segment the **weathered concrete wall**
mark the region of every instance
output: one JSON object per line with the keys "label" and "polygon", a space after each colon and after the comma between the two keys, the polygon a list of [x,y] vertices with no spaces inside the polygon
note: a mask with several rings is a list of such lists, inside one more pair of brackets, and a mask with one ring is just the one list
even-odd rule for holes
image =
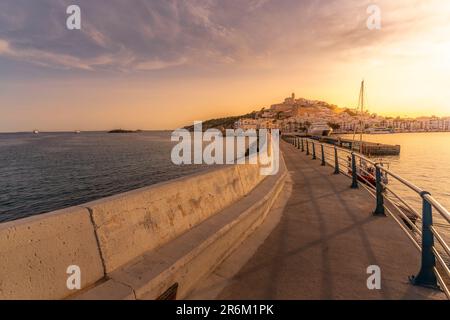
{"label": "weathered concrete wall", "polygon": [[182,299],[207,275],[241,244],[243,240],[257,228],[265,219],[274,202],[283,188],[286,170],[283,162],[278,175],[268,177],[254,188],[245,196],[181,235],[169,242],[162,245],[155,250],[150,250],[130,261],[125,265],[108,274],[108,281],[78,295],[74,298],[81,299],[155,299],[161,296],[166,290],[178,283],[177,299]]}
{"label": "weathered concrete wall", "polygon": [[92,213],[107,272],[111,272],[132,259],[147,251],[166,243],[232,203],[247,193],[259,183],[260,179],[257,166],[244,165],[246,166],[232,166],[199,174],[194,177],[186,178],[130,192],[120,195],[90,203],[86,205]]}
{"label": "weathered concrete wall", "polygon": [[73,292],[67,289],[66,282],[69,275],[66,272],[69,265],[78,265],[82,271],[81,283],[83,288],[89,286],[104,276],[103,268],[90,216],[88,210],[81,208],[75,207],[69,209],[11,222],[0,224],[0,299],[57,299],[67,296]]}
{"label": "weathered concrete wall", "polygon": [[75,292],[67,290],[66,281],[69,275],[65,273],[69,265],[78,265],[81,269],[82,288],[85,288],[104,278],[105,274],[113,271],[135,258],[176,238],[208,218],[242,198],[260,183],[264,177],[259,175],[259,165],[239,165],[219,168],[195,175],[141,189],[89,203],[85,205],[8,223],[0,224],[0,299],[7,299],[54,299],[67,297]]}

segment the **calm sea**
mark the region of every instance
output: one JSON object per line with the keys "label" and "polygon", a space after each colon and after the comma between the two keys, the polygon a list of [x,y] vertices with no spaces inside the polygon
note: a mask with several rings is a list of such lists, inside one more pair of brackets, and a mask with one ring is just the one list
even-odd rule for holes
{"label": "calm sea", "polygon": [[[0,222],[11,220],[85,203],[89,201],[176,178],[206,169],[206,166],[177,166],[172,164],[170,157],[171,150],[174,144],[170,140],[170,132],[146,132],[126,134],[113,134],[93,132],[77,134],[72,133],[10,134],[0,134]],[[365,135],[363,140],[401,145],[401,155],[397,157],[386,157],[391,169],[420,187],[428,191],[446,207],[450,209],[450,133],[410,133],[406,134],[376,135]],[[420,206],[420,198],[415,194],[396,185],[400,194],[406,199]]]}
{"label": "calm sea", "polygon": [[146,132],[125,134],[91,133],[43,133],[36,135],[28,133],[0,134],[0,222],[16,219],[84,203],[93,200],[176,178],[203,170],[206,166],[177,166],[172,164],[170,156],[173,144],[170,140],[170,132]]}
{"label": "calm sea", "polygon": [[[407,133],[376,135],[363,135],[363,140],[368,141],[389,144],[397,144],[401,145],[401,155],[382,158],[389,162],[391,170],[405,178],[419,187],[430,192],[445,208],[450,209],[450,131],[443,133]],[[396,185],[400,194],[408,200],[420,206],[420,199],[416,194]],[[352,137],[347,135],[344,137]]]}

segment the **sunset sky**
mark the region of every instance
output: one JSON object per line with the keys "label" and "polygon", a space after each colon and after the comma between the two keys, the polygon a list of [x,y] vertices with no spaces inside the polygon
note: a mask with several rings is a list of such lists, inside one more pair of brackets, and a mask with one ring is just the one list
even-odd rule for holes
{"label": "sunset sky", "polygon": [[[199,120],[222,116],[242,114],[281,101],[293,91],[300,97],[323,100],[344,107],[354,107],[357,101],[360,81],[366,80],[369,111],[387,115],[413,116],[426,115],[450,116],[450,0],[444,0],[195,0],[39,0],[0,0],[0,132],[40,130],[46,131],[69,130],[105,130],[114,128],[145,129],[173,129]],[[82,30],[66,29],[66,7],[74,3],[81,7]],[[381,30],[370,30],[366,27],[367,9],[371,3],[381,7],[382,21]]]}

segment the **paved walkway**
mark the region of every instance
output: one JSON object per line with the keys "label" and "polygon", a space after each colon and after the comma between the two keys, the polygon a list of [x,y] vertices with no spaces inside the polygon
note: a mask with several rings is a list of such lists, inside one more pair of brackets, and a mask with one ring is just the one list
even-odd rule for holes
{"label": "paved walkway", "polygon": [[[349,188],[351,181],[342,175],[333,175],[333,169],[329,167],[321,167],[319,159],[315,161],[286,143],[282,143],[282,149],[290,177],[287,188],[292,190],[290,194],[285,193],[286,200],[281,211],[278,223],[269,220],[251,237],[263,238],[252,253],[252,239],[247,240],[236,253],[229,258],[204,282],[203,287],[190,298],[231,299],[445,299],[443,293],[413,286],[408,283],[408,276],[416,274],[419,269],[420,255],[392,218],[375,217],[371,215],[375,202],[365,189],[353,190]],[[381,290],[368,290],[367,285],[367,266],[376,265],[381,268]],[[250,256],[244,259],[246,251],[251,252]],[[267,235],[257,235],[266,229]]]}

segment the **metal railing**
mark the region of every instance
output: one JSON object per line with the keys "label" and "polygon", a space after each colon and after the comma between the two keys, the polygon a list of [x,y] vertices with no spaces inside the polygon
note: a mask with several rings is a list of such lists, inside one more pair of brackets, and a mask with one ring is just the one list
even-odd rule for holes
{"label": "metal railing", "polygon": [[[382,163],[374,161],[358,153],[312,139],[299,137],[285,136],[284,140],[292,144],[314,160],[319,159],[322,166],[328,165],[334,168],[334,174],[342,174],[352,179],[351,188],[356,189],[363,185],[376,200],[373,215],[384,216],[388,213],[397,223],[421,253],[421,268],[417,275],[409,278],[412,284],[430,288],[441,289],[450,300],[450,246],[448,242],[450,238],[450,212],[428,193],[385,167]],[[392,185],[396,183],[414,195],[421,203],[421,214],[411,202],[404,199]],[[443,223],[433,222],[433,212],[437,212],[442,219]],[[444,235],[441,230],[447,228],[448,234]],[[416,226],[419,221],[422,226]]]}

